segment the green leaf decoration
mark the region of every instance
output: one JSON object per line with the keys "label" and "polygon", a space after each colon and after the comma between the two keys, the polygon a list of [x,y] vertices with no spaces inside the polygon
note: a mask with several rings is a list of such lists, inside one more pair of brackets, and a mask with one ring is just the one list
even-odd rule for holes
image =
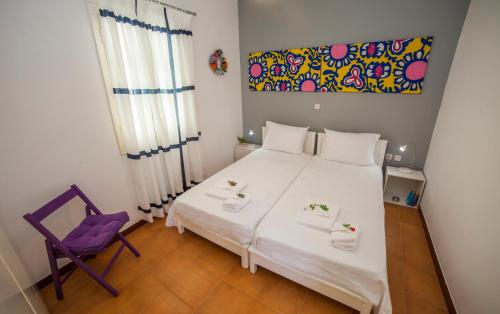
{"label": "green leaf decoration", "polygon": [[322,210],[327,211],[329,210],[328,206],[327,206],[323,204],[321,204],[320,207]]}
{"label": "green leaf decoration", "polygon": [[342,225],[346,228],[348,228],[352,225],[348,224],[344,224]]}
{"label": "green leaf decoration", "polygon": [[236,195],[240,198],[245,198],[245,195],[241,193],[239,193]]}
{"label": "green leaf decoration", "polygon": [[228,179],[228,184],[231,186],[236,186],[237,184],[237,182],[229,180]]}

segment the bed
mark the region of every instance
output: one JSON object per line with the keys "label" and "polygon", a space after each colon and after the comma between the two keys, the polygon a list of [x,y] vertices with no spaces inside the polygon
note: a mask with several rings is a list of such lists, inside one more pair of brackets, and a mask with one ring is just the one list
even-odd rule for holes
{"label": "bed", "polygon": [[[254,240],[249,250],[251,271],[255,272],[259,265],[358,310],[362,313],[369,313],[373,307],[375,313],[392,313],[387,279],[382,178],[382,171],[380,166],[361,167],[333,161],[327,161],[315,156],[261,222],[255,231]],[[327,198],[335,201],[342,209],[337,220],[359,224],[362,231],[356,248],[352,253],[331,247],[329,240],[329,234],[299,225],[294,221],[298,207],[306,203],[306,198]],[[376,147],[376,162],[381,166],[387,141],[379,141]],[[318,135],[318,150],[321,149],[322,135]]]}
{"label": "bed", "polygon": [[[258,149],[207,179],[203,182],[177,198],[169,209],[166,223],[166,227],[177,226],[179,233],[183,233],[185,228],[241,256],[242,267],[248,268],[248,248],[253,238],[254,230],[262,219],[274,205],[311,159],[314,151],[316,132],[308,132],[305,141],[303,154],[292,154],[262,149]],[[221,207],[222,201],[213,198],[206,195],[206,191],[212,187],[215,183],[229,177],[233,177],[246,181],[247,185],[243,192],[251,196],[253,200],[239,212],[226,212]],[[265,135],[265,128],[263,128],[263,138]]]}

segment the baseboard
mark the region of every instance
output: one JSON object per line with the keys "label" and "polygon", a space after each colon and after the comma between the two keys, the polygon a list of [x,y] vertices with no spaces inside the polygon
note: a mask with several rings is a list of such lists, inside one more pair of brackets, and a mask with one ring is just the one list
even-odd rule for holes
{"label": "baseboard", "polygon": [[457,313],[447,285],[440,265],[438,260],[432,240],[421,208],[419,205],[418,212],[421,220],[423,224],[425,234],[431,254],[433,262],[439,282],[442,291],[444,296],[448,311],[451,314],[455,314]]}
{"label": "baseboard", "polygon": [[[144,220],[140,220],[122,231],[121,232],[122,235],[125,236],[131,233],[147,223],[148,222]],[[53,281],[51,274],[50,274],[35,283],[36,288],[40,290],[45,287],[51,284]],[[66,274],[74,267],[74,263],[73,262],[69,262],[69,263],[63,266],[59,269],[60,275],[62,276]],[[111,243],[111,244],[115,243],[118,239],[116,236]],[[90,257],[88,258],[92,258],[94,257]]]}

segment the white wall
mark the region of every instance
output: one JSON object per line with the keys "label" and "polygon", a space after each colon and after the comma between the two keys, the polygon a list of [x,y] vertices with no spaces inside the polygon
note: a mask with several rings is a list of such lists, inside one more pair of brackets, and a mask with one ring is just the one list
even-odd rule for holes
{"label": "white wall", "polygon": [[459,313],[500,313],[500,245],[500,204],[499,200],[500,184],[500,101],[498,97],[500,60],[500,0],[472,0],[456,52],[437,120],[424,170],[429,181],[421,204],[436,251],[455,305]]}
{"label": "white wall", "polygon": [[[140,219],[124,158],[120,156],[114,133],[85,0],[31,1],[8,0],[0,2],[0,148],[0,221],[34,282],[50,273],[41,237],[22,219],[22,215],[36,209],[74,183],[78,184],[100,208],[108,212],[127,210],[132,223]],[[198,12],[194,25],[197,85],[197,102],[206,172],[210,175],[232,161],[235,139],[242,131],[237,2],[232,0],[176,1],[182,6]],[[79,203],[71,203],[67,209],[47,219],[47,225],[62,236],[84,217]],[[229,74],[221,78],[214,77],[208,69],[208,55],[214,48],[223,48],[230,62]]]}

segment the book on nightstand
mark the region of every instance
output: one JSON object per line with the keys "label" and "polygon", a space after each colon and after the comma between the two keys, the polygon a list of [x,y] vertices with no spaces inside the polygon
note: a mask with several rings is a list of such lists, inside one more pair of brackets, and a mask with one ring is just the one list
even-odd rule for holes
{"label": "book on nightstand", "polygon": [[420,195],[416,194],[413,199],[411,205],[413,207],[415,207],[418,202],[419,196]]}
{"label": "book on nightstand", "polygon": [[406,199],[406,204],[407,206],[411,206],[412,203],[415,196],[415,195],[414,191],[410,191],[410,192]]}

